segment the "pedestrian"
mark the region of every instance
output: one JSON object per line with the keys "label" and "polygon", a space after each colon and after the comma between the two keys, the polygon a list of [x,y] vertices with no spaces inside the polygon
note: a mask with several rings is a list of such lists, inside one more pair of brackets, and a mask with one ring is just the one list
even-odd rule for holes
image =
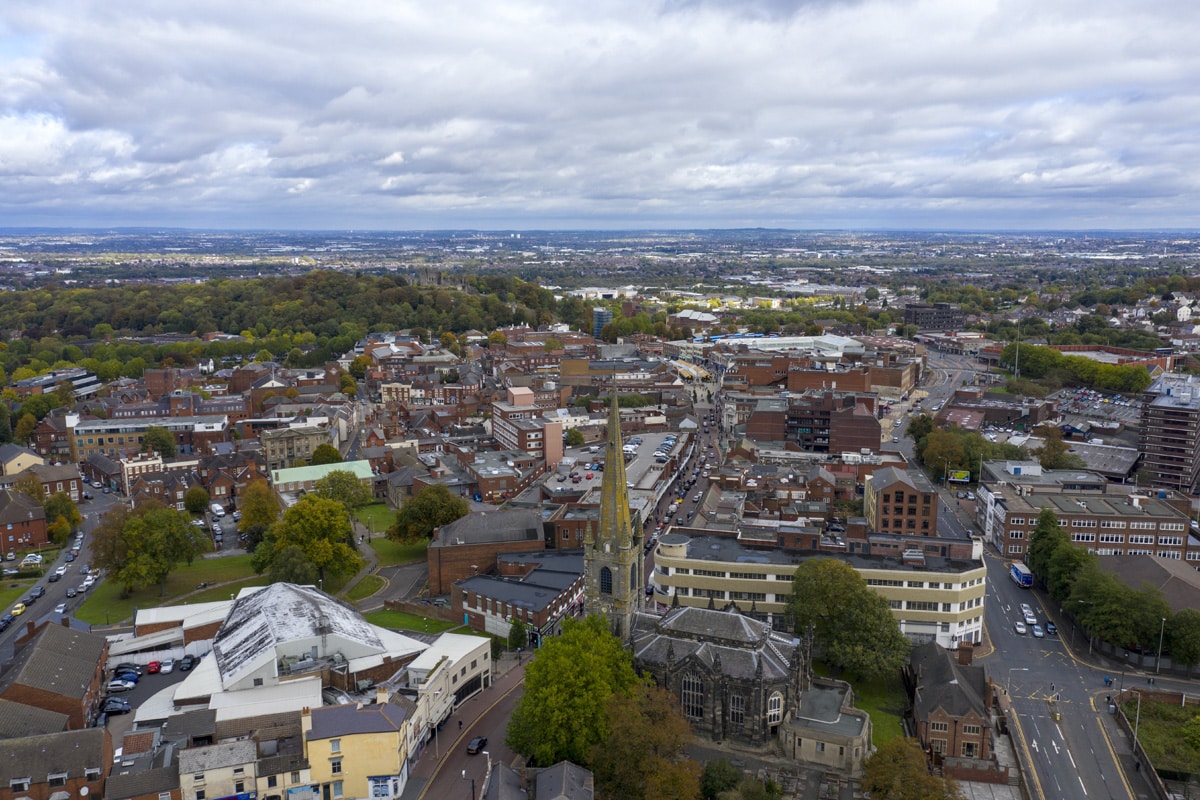
{"label": "pedestrian", "polygon": [[458,727],[460,731],[462,730],[463,726],[463,722],[460,718],[460,720],[458,720]]}
{"label": "pedestrian", "polygon": [[1140,760],[1136,760],[1135,763],[1135,771],[1140,772],[1141,765],[1140,764]]}

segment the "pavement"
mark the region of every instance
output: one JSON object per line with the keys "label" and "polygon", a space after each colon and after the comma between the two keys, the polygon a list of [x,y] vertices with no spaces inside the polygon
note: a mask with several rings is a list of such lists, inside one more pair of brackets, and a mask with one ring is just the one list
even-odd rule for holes
{"label": "pavement", "polygon": [[472,725],[504,698],[521,687],[525,677],[525,668],[530,656],[521,659],[507,653],[494,662],[492,685],[473,698],[482,702],[465,702],[449,718],[439,733],[438,749],[426,742],[412,767],[405,789],[399,800],[424,800],[431,782],[437,777],[440,767],[451,754],[457,751],[472,734]]}

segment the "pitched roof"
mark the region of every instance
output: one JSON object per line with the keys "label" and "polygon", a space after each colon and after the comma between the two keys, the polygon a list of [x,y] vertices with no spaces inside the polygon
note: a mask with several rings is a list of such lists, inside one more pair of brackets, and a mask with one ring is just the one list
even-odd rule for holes
{"label": "pitched roof", "polygon": [[69,716],[65,714],[6,700],[0,699],[0,740],[62,731],[67,729]]}
{"label": "pitched roof", "polygon": [[785,679],[795,645],[792,639],[771,631],[770,625],[744,616],[739,613],[694,607],[673,608],[663,618],[641,613],[635,619],[632,641],[635,658],[648,663],[665,663],[672,658],[677,662],[693,657],[715,671],[733,677],[752,678],[760,671],[768,679]]}
{"label": "pitched roof", "polygon": [[441,528],[429,546],[443,547],[458,543],[474,544],[483,542],[536,541],[543,537],[541,513],[540,509],[509,509],[511,510],[473,512]]}
{"label": "pitched roof", "polygon": [[401,705],[389,703],[373,703],[368,705],[346,704],[317,708],[312,710],[312,727],[307,734],[308,741],[348,735],[398,732],[402,730],[407,713],[407,709]]}
{"label": "pitched roof", "polygon": [[960,665],[952,651],[946,650],[935,642],[928,642],[913,648],[911,660],[916,676],[917,694],[914,710],[918,719],[925,719],[935,710],[941,707],[949,716],[960,718],[974,712],[981,717],[985,717],[987,713],[984,697],[986,689],[986,674],[982,667]]}
{"label": "pitched roof", "polygon": [[594,796],[594,786],[593,775],[589,770],[568,761],[564,761],[540,771],[537,775],[535,796],[540,800],[591,800]]}
{"label": "pitched roof", "polygon": [[88,632],[53,624],[45,624],[30,643],[16,653],[9,669],[0,678],[0,690],[14,684],[37,688],[56,695],[82,700],[86,695],[103,657],[106,639]]}
{"label": "pitched roof", "polygon": [[0,785],[8,787],[13,779],[32,779],[33,784],[45,783],[49,774],[67,773],[69,779],[85,779],[85,770],[92,768],[106,769],[107,765],[104,758],[105,730],[97,728],[86,729],[9,739],[0,743]]}

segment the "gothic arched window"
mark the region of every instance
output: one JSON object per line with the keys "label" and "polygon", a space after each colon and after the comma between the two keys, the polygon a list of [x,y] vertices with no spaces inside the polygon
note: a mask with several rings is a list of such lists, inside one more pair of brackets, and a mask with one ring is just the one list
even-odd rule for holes
{"label": "gothic arched window", "polygon": [[702,680],[693,673],[688,673],[683,676],[682,682],[681,701],[685,716],[694,719],[699,719],[703,717],[704,709],[704,688]]}
{"label": "gothic arched window", "polygon": [[773,692],[768,699],[768,709],[767,720],[769,725],[777,725],[782,722],[783,710],[783,695],[779,692]]}
{"label": "gothic arched window", "polygon": [[612,571],[606,566],[600,570],[600,593],[603,595],[611,595],[613,587]]}

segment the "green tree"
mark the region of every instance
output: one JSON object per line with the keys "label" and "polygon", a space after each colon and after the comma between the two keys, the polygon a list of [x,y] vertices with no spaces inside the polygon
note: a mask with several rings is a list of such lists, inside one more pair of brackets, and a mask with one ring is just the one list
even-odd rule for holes
{"label": "green tree", "polygon": [[607,701],[615,693],[630,693],[639,680],[633,668],[631,655],[608,629],[606,622],[597,615],[582,621],[565,618],[561,636],[547,638],[536,659],[531,660],[525,670],[525,690],[509,720],[504,742],[515,751],[532,759],[536,766],[549,766],[567,759],[584,766],[590,764],[593,744],[607,739]]}
{"label": "green tree", "polygon": [[516,649],[525,647],[528,642],[528,627],[520,618],[513,618],[511,621],[507,642],[509,649]]}
{"label": "green tree", "polygon": [[855,569],[844,562],[836,559],[816,558],[804,561],[797,570],[793,583],[791,607],[798,634],[803,634],[811,624],[814,630],[814,645],[829,663],[868,679],[890,675],[899,670],[909,657],[911,646],[900,630],[886,600],[871,590]]}
{"label": "green tree", "polygon": [[323,443],[315,448],[309,463],[314,466],[342,463],[343,459],[338,449],[331,444],[327,443]]}
{"label": "green tree", "polygon": [[919,442],[931,433],[935,427],[933,418],[927,414],[921,414],[912,419],[907,428],[906,435],[912,438],[915,442]]}
{"label": "green tree", "polygon": [[662,798],[693,800],[699,792],[700,765],[680,755],[694,737],[673,693],[649,683],[635,685],[632,692],[615,692],[608,697],[605,710],[606,738],[593,745],[590,762],[595,774],[597,792],[600,796],[626,798],[630,800],[655,800]]}
{"label": "green tree", "polygon": [[141,447],[142,452],[157,452],[163,458],[173,457],[176,453],[176,447],[174,437],[164,426],[148,426],[142,440]]}
{"label": "green tree", "polygon": [[106,514],[93,533],[91,544],[94,562],[108,573],[111,579],[122,587],[123,596],[156,583],[165,588],[165,581],[174,567],[181,563],[189,563],[208,548],[208,540],[200,529],[191,525],[185,513],[154,504],[148,504],[131,511],[121,506]]}
{"label": "green tree", "polygon": [[372,493],[353,472],[346,470],[333,470],[314,483],[314,494],[336,501],[345,507],[348,513],[352,514],[356,510],[372,502]]}
{"label": "green tree", "polygon": [[569,447],[577,447],[582,446],[585,442],[585,438],[581,431],[575,428],[572,428],[567,431],[564,437],[564,444]]}
{"label": "green tree", "polygon": [[372,362],[371,358],[366,355],[359,355],[352,360],[349,366],[349,374],[358,380],[362,380],[371,366]]}
{"label": "green tree", "polygon": [[360,568],[363,562],[352,544],[353,537],[349,514],[343,506],[336,501],[309,493],[284,512],[283,517],[268,530],[262,542],[255,550],[251,563],[256,572],[263,573],[270,569],[278,553],[290,546],[297,546],[317,569],[321,580],[329,574],[349,574]]}
{"label": "green tree", "polygon": [[267,572],[272,583],[284,582],[302,585],[318,585],[320,578],[320,573],[316,566],[306,555],[303,549],[295,545],[288,545],[277,552]]}
{"label": "green tree", "polygon": [[405,542],[411,542],[431,538],[435,529],[453,522],[469,513],[469,506],[466,500],[454,494],[444,484],[434,484],[423,489],[414,497],[406,501],[396,513],[395,524],[386,532],[389,538]]}
{"label": "green tree", "polygon": [[878,747],[876,751],[864,764],[864,778],[861,787],[875,800],[958,800],[961,796],[956,784],[951,780],[931,774],[920,746],[911,740],[900,737],[894,737]]}
{"label": "green tree", "polygon": [[717,800],[723,793],[736,788],[743,777],[742,770],[734,766],[727,759],[721,758],[708,761],[705,766],[701,781],[701,794],[704,800]]}
{"label": "green tree", "polygon": [[1200,611],[1189,608],[1180,611],[1169,620],[1168,629],[1168,636],[1169,648],[1173,662],[1188,666],[1190,676],[1190,668],[1200,662]]}
{"label": "green tree", "polygon": [[1053,425],[1042,425],[1035,431],[1043,439],[1043,444],[1032,451],[1032,455],[1037,458],[1043,469],[1051,470],[1076,469],[1086,466],[1082,458],[1069,452],[1069,447],[1064,439],[1061,429]]}
{"label": "green tree", "polygon": [[1059,548],[1072,546],[1066,532],[1061,526],[1052,508],[1047,507],[1041,510],[1034,528],[1030,535],[1030,542],[1025,558],[1026,565],[1040,577],[1049,589],[1048,574],[1051,560]]}
{"label": "green tree", "polygon": [[184,506],[187,511],[194,515],[202,515],[207,511],[210,504],[210,495],[203,487],[197,484],[189,488],[184,496]]}
{"label": "green tree", "polygon": [[959,438],[952,431],[934,430],[924,438],[925,446],[921,453],[921,459],[933,477],[939,481],[945,480],[948,472],[960,468],[965,462],[963,445]]}
{"label": "green tree", "polygon": [[57,492],[46,498],[43,506],[47,520],[63,519],[68,526],[68,531],[76,528],[83,522],[83,518],[73,500],[64,492]]}

